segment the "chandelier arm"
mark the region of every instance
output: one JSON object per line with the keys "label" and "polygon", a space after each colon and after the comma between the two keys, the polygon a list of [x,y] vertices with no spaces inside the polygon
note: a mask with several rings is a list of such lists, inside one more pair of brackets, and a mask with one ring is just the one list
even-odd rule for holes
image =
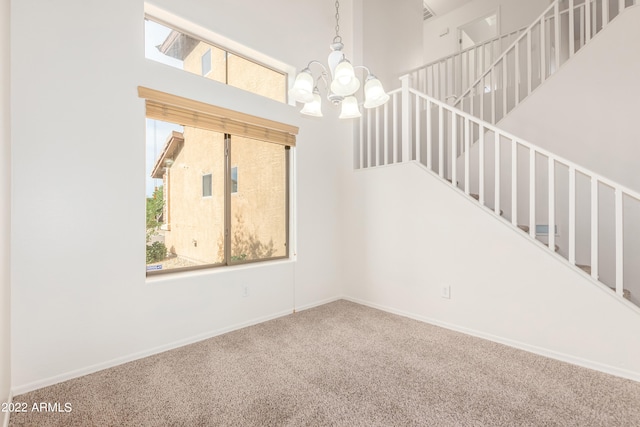
{"label": "chandelier arm", "polygon": [[362,68],[362,69],[366,70],[367,74],[367,79],[369,76],[373,76],[373,75],[368,67],[361,65],[356,65],[358,66],[353,66],[354,70],[358,68]]}
{"label": "chandelier arm", "polygon": [[329,83],[328,81],[326,72],[323,71],[318,77],[316,80],[315,89],[319,88],[318,87],[318,83],[321,79],[323,81],[325,86],[325,90],[329,91]]}
{"label": "chandelier arm", "polygon": [[309,62],[306,68],[309,69],[310,69],[311,65],[316,64],[320,66],[322,70],[322,73],[320,74],[326,75],[327,73],[327,69],[320,61],[316,60],[313,60]]}

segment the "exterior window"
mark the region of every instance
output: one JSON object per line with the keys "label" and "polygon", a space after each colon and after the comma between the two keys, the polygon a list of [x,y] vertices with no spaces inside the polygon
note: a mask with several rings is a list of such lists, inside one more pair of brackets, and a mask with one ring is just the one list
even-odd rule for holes
{"label": "exterior window", "polygon": [[145,57],[152,60],[202,76],[246,91],[282,102],[286,102],[287,80],[286,74],[252,60],[231,52],[224,48],[196,38],[188,34],[155,21],[148,16],[145,20]]}
{"label": "exterior window", "polygon": [[201,62],[201,72],[202,76],[207,76],[211,70],[211,50],[209,49],[202,55]]}
{"label": "exterior window", "polygon": [[[146,264],[147,274],[153,274],[284,258],[288,256],[289,146],[186,125],[182,126],[147,118],[147,152],[151,159],[147,163],[147,260]],[[238,193],[238,171],[243,169],[243,191]],[[203,183],[201,187],[193,185],[194,181]]]}
{"label": "exterior window", "polygon": [[231,193],[234,194],[238,192],[238,168],[239,167],[235,166],[231,168]]}
{"label": "exterior window", "polygon": [[212,195],[212,174],[207,174],[202,176],[202,197],[211,197]]}

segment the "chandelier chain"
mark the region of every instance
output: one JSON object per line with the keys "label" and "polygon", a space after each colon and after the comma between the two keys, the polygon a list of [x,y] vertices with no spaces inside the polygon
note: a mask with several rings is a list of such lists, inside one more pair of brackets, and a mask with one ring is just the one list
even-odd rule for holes
{"label": "chandelier chain", "polygon": [[335,17],[336,21],[335,32],[336,30],[336,35],[334,38],[334,42],[341,42],[342,40],[341,36],[339,34],[339,28],[340,30],[339,21],[340,17],[339,12],[339,2],[340,1],[336,0],[335,4],[336,12]]}

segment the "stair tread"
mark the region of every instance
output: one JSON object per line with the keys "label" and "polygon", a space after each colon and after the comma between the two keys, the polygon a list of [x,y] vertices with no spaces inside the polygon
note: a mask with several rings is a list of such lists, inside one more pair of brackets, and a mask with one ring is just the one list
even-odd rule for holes
{"label": "stair tread", "polygon": [[[589,265],[576,264],[576,266],[584,271],[588,274],[591,275],[591,266]],[[630,290],[626,289],[623,289],[623,297],[626,299],[630,300],[630,296],[631,294]],[[609,288],[615,292],[615,287],[613,287],[609,286]]]}

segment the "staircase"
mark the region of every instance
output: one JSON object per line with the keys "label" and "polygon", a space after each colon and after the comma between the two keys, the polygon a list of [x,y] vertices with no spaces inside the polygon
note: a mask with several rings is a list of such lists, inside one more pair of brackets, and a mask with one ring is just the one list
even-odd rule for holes
{"label": "staircase", "polygon": [[486,70],[457,97],[453,105],[461,110],[493,124],[497,123],[549,78],[613,20],[627,8],[636,4],[638,0],[556,0],[524,31],[517,38]]}
{"label": "staircase", "polygon": [[[637,308],[640,302],[640,283],[640,265],[624,250],[628,243],[638,239],[640,228],[640,204],[640,194],[503,130],[494,124],[509,108],[496,107],[495,99],[502,99],[502,106],[514,106],[539,85],[555,70],[565,56],[569,58],[614,17],[636,1],[601,0],[588,2],[566,0],[556,2],[496,60],[492,66],[457,102],[458,108],[412,87],[410,75],[402,76],[402,88],[391,92],[391,102],[368,112],[360,121],[355,153],[355,169],[361,169],[411,161],[419,162],[466,197],[476,202],[479,207],[509,223],[515,231],[548,250],[550,255],[562,258],[568,266],[605,289],[611,289],[621,302]],[[548,62],[542,54],[538,69],[540,78],[521,81],[510,89],[508,77],[504,86],[490,85],[497,90],[471,95],[487,75],[492,83],[497,76],[519,75],[520,51],[519,42],[531,47],[536,28],[541,29],[538,38],[549,32],[543,29],[551,28],[555,47],[562,45],[558,27],[564,19],[578,36],[577,40],[565,40],[569,50],[551,49],[553,60]],[[514,100],[504,103],[504,97],[516,94]],[[525,54],[529,65],[534,63],[530,54]],[[529,67],[526,76],[534,76],[533,68]],[[517,60],[509,62],[510,51]],[[490,100],[489,109],[480,107]],[[548,232],[540,233],[541,223]],[[601,277],[600,271],[607,270],[606,277]],[[585,26],[576,26],[576,22],[582,22]],[[434,95],[442,97],[442,90]]]}

